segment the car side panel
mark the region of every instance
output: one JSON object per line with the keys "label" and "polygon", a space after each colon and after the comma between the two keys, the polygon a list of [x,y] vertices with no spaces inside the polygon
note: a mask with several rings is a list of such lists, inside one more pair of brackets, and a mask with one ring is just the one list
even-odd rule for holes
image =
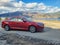
{"label": "car side panel", "polygon": [[9,27],[13,29],[17,29],[17,23],[13,21],[3,21],[2,24],[3,29],[5,25],[9,25]]}
{"label": "car side panel", "polygon": [[16,22],[18,23],[18,27],[21,29],[26,30],[28,30],[28,28],[30,24],[31,23],[25,22]]}
{"label": "car side panel", "polygon": [[17,27],[17,23],[14,21],[10,21],[9,24],[10,28],[15,29],[19,28]]}

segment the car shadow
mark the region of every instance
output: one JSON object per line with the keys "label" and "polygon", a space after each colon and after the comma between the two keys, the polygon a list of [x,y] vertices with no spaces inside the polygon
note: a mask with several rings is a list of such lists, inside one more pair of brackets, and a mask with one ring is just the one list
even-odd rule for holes
{"label": "car shadow", "polygon": [[12,29],[9,31],[23,31],[27,32],[29,30],[25,30],[17,29]]}
{"label": "car shadow", "polygon": [[[45,27],[43,31],[42,32],[38,32],[36,33],[41,33],[48,32],[54,30],[60,30],[60,29],[57,29],[49,27]],[[30,32],[26,30],[19,30],[21,29],[17,30],[19,29],[13,29],[9,31],[21,31]]]}

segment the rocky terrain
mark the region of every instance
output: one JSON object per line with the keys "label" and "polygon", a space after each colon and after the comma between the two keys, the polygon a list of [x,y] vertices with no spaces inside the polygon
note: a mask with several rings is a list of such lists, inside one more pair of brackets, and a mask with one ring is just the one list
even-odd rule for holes
{"label": "rocky terrain", "polygon": [[40,39],[33,38],[28,36],[22,36],[15,33],[1,33],[0,31],[0,45],[60,45],[60,42],[53,42],[51,39],[51,41]]}
{"label": "rocky terrain", "polygon": [[32,17],[35,18],[59,18],[60,16],[60,12],[52,13],[46,13],[34,12],[23,12],[23,15],[27,15]]}

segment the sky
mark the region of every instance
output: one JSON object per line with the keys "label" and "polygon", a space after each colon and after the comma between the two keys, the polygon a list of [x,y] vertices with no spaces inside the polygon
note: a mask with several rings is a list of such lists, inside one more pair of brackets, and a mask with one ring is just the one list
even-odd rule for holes
{"label": "sky", "polygon": [[52,13],[59,12],[60,10],[60,0],[0,0],[0,14],[5,13],[13,12],[20,11],[29,11],[34,12],[47,13]]}
{"label": "sky", "polygon": [[[56,6],[60,7],[59,3],[60,5],[60,0],[22,0],[23,2],[28,3],[32,3],[30,2],[34,3],[33,2],[41,3],[41,2],[49,6],[49,5],[52,6]],[[20,0],[16,0],[18,3]]]}

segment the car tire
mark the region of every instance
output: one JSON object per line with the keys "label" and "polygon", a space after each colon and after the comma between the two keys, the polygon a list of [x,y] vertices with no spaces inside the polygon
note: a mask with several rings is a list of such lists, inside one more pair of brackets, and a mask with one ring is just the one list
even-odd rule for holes
{"label": "car tire", "polygon": [[31,33],[35,33],[36,31],[36,27],[35,26],[31,26],[30,25],[29,30]]}
{"label": "car tire", "polygon": [[10,27],[7,25],[5,25],[5,30],[8,31],[10,30]]}

